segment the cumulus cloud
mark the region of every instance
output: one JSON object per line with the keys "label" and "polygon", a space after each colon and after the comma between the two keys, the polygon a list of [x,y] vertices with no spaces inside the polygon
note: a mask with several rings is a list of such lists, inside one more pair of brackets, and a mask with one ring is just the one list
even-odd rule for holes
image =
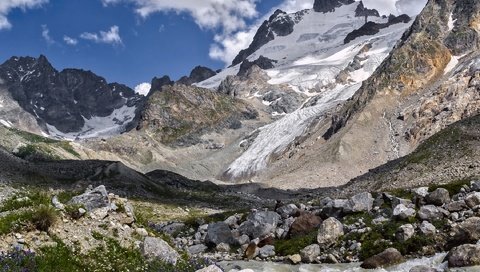
{"label": "cumulus cloud", "polygon": [[78,44],[78,40],[65,35],[63,38],[64,42],[68,45],[70,45],[74,46]]}
{"label": "cumulus cloud", "polygon": [[134,90],[135,92],[141,95],[147,96],[151,88],[151,84],[147,83],[142,83],[138,85],[134,88]]}
{"label": "cumulus cloud", "polygon": [[133,3],[135,7],[135,12],[144,18],[156,12],[176,12],[180,13],[184,12],[190,14],[196,23],[196,24],[205,29],[220,29],[225,32],[229,33],[246,27],[246,19],[255,18],[258,14],[256,7],[257,0],[178,0],[174,1],[168,0],[101,0],[105,6],[122,2]]}
{"label": "cumulus cloud", "polygon": [[42,36],[44,40],[45,40],[48,45],[52,45],[55,44],[55,41],[51,38],[49,29],[48,29],[47,25],[42,25]]}
{"label": "cumulus cloud", "polygon": [[0,3],[0,30],[3,29],[10,29],[12,26],[7,17],[11,10],[17,8],[19,8],[23,10],[34,8],[41,6],[43,4],[48,3],[49,0],[1,0]]}
{"label": "cumulus cloud", "polygon": [[394,14],[394,15],[407,14],[411,16],[417,16],[425,6],[428,0],[363,0],[366,7],[373,8],[377,9],[381,14],[385,15]]}
{"label": "cumulus cloud", "polygon": [[119,33],[119,27],[115,25],[114,25],[107,31],[100,31],[99,33],[95,33],[85,32],[80,35],[80,38],[98,43],[102,43],[114,45],[119,45],[123,44],[122,40]]}

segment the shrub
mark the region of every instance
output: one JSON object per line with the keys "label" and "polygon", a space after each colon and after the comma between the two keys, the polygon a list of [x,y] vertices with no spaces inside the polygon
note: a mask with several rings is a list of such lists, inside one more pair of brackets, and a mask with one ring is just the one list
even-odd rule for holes
{"label": "shrub", "polygon": [[49,228],[54,224],[58,217],[57,213],[53,208],[49,206],[42,205],[37,209],[35,210],[31,219],[31,223],[35,226],[35,228],[41,231],[48,231]]}

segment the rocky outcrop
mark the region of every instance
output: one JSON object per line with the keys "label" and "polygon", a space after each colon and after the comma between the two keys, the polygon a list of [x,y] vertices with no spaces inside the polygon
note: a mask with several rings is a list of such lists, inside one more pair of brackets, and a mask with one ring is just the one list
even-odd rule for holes
{"label": "rocky outcrop", "polygon": [[274,63],[278,62],[277,61],[266,58],[267,57],[260,56],[259,58],[253,61],[252,62],[247,59],[244,60],[240,66],[240,67],[239,71],[237,75],[240,76],[245,76],[247,73],[251,68],[251,67],[255,65],[264,70],[274,68]]}
{"label": "rocky outcrop", "polygon": [[203,81],[216,75],[217,73],[209,68],[201,66],[196,66],[191,72],[189,76],[185,76],[181,78],[176,82],[177,84],[190,85]]}
{"label": "rocky outcrop", "polygon": [[167,243],[163,240],[159,238],[155,237],[146,237],[143,243],[142,250],[143,255],[150,258],[155,258],[167,263],[175,265],[180,258],[180,255]]}
{"label": "rocky outcrop", "polygon": [[170,77],[165,75],[166,76],[164,76],[160,78],[154,77],[151,82],[151,88],[149,93],[149,97],[153,92],[157,91],[161,91],[163,86],[172,86],[174,83],[175,82],[171,80]]}
{"label": "rocky outcrop", "polygon": [[258,30],[254,37],[252,42],[247,49],[241,50],[237,56],[233,59],[232,66],[242,63],[246,58],[252,54],[264,45],[275,38],[275,35],[280,36],[286,36],[292,33],[296,22],[292,19],[289,15],[284,12],[280,10],[276,10],[273,15],[271,15],[269,19],[264,21]]}
{"label": "rocky outcrop", "polygon": [[358,17],[365,17],[367,18],[371,16],[374,17],[380,17],[380,16],[379,12],[375,9],[369,9],[364,6],[363,1],[360,1],[355,11],[355,16]]}
{"label": "rocky outcrop", "polygon": [[334,12],[336,8],[338,8],[342,6],[343,5],[347,5],[352,4],[356,1],[352,0],[315,0],[313,8],[315,12],[320,12],[325,13],[330,12]]}
{"label": "rocky outcrop", "polygon": [[69,202],[69,204],[80,205],[86,208],[87,211],[91,211],[99,208],[108,207],[110,203],[109,201],[108,194],[106,190],[105,186],[101,185],[101,186],[92,189],[92,188],[87,189],[84,194],[73,197]]}
{"label": "rocky outcrop", "polygon": [[387,23],[378,23],[370,21],[365,23],[361,28],[355,30],[350,33],[345,37],[344,42],[346,44],[354,40],[359,37],[365,36],[369,36],[377,34],[381,29],[387,28],[391,26],[392,25],[400,23],[406,23],[410,22],[411,18],[407,15],[404,14],[397,17],[392,15],[389,18]]}

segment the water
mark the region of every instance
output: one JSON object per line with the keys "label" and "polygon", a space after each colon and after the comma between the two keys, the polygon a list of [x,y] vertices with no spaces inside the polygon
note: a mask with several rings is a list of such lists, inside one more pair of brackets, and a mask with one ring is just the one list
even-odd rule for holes
{"label": "water", "polygon": [[221,262],[217,264],[221,268],[226,271],[234,270],[250,269],[256,272],[365,272],[369,271],[380,272],[407,272],[412,268],[419,265],[423,265],[435,268],[440,271],[451,272],[476,272],[480,271],[480,266],[467,268],[455,269],[447,269],[447,263],[443,261],[447,253],[440,253],[430,257],[408,260],[407,262],[384,269],[368,270],[360,268],[360,263],[338,264],[312,264],[292,265],[279,263],[252,261],[245,261]]}

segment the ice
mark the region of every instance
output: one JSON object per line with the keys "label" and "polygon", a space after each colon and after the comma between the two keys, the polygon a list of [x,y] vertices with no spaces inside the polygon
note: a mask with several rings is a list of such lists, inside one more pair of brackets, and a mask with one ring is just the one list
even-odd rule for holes
{"label": "ice", "polygon": [[0,119],[0,123],[6,127],[11,128],[13,126],[12,123],[6,120]]}
{"label": "ice", "polygon": [[449,31],[452,31],[454,27],[454,25],[456,21],[456,20],[453,19],[453,13],[450,13],[449,18],[448,25]]}
{"label": "ice", "polygon": [[135,116],[136,107],[129,107],[125,105],[123,107],[114,110],[112,114],[106,117],[101,117],[95,116],[89,119],[84,118],[85,123],[83,127],[79,132],[69,133],[64,133],[60,131],[55,127],[47,123],[48,134],[49,133],[51,137],[59,138],[69,140],[84,139],[100,137],[106,137],[115,135],[119,134],[125,130],[125,125],[132,121]]}
{"label": "ice", "polygon": [[459,58],[460,59],[466,55],[461,55],[463,56],[452,56],[451,59],[447,65],[444,70],[444,74],[446,74],[450,72],[456,67],[459,62]]}

